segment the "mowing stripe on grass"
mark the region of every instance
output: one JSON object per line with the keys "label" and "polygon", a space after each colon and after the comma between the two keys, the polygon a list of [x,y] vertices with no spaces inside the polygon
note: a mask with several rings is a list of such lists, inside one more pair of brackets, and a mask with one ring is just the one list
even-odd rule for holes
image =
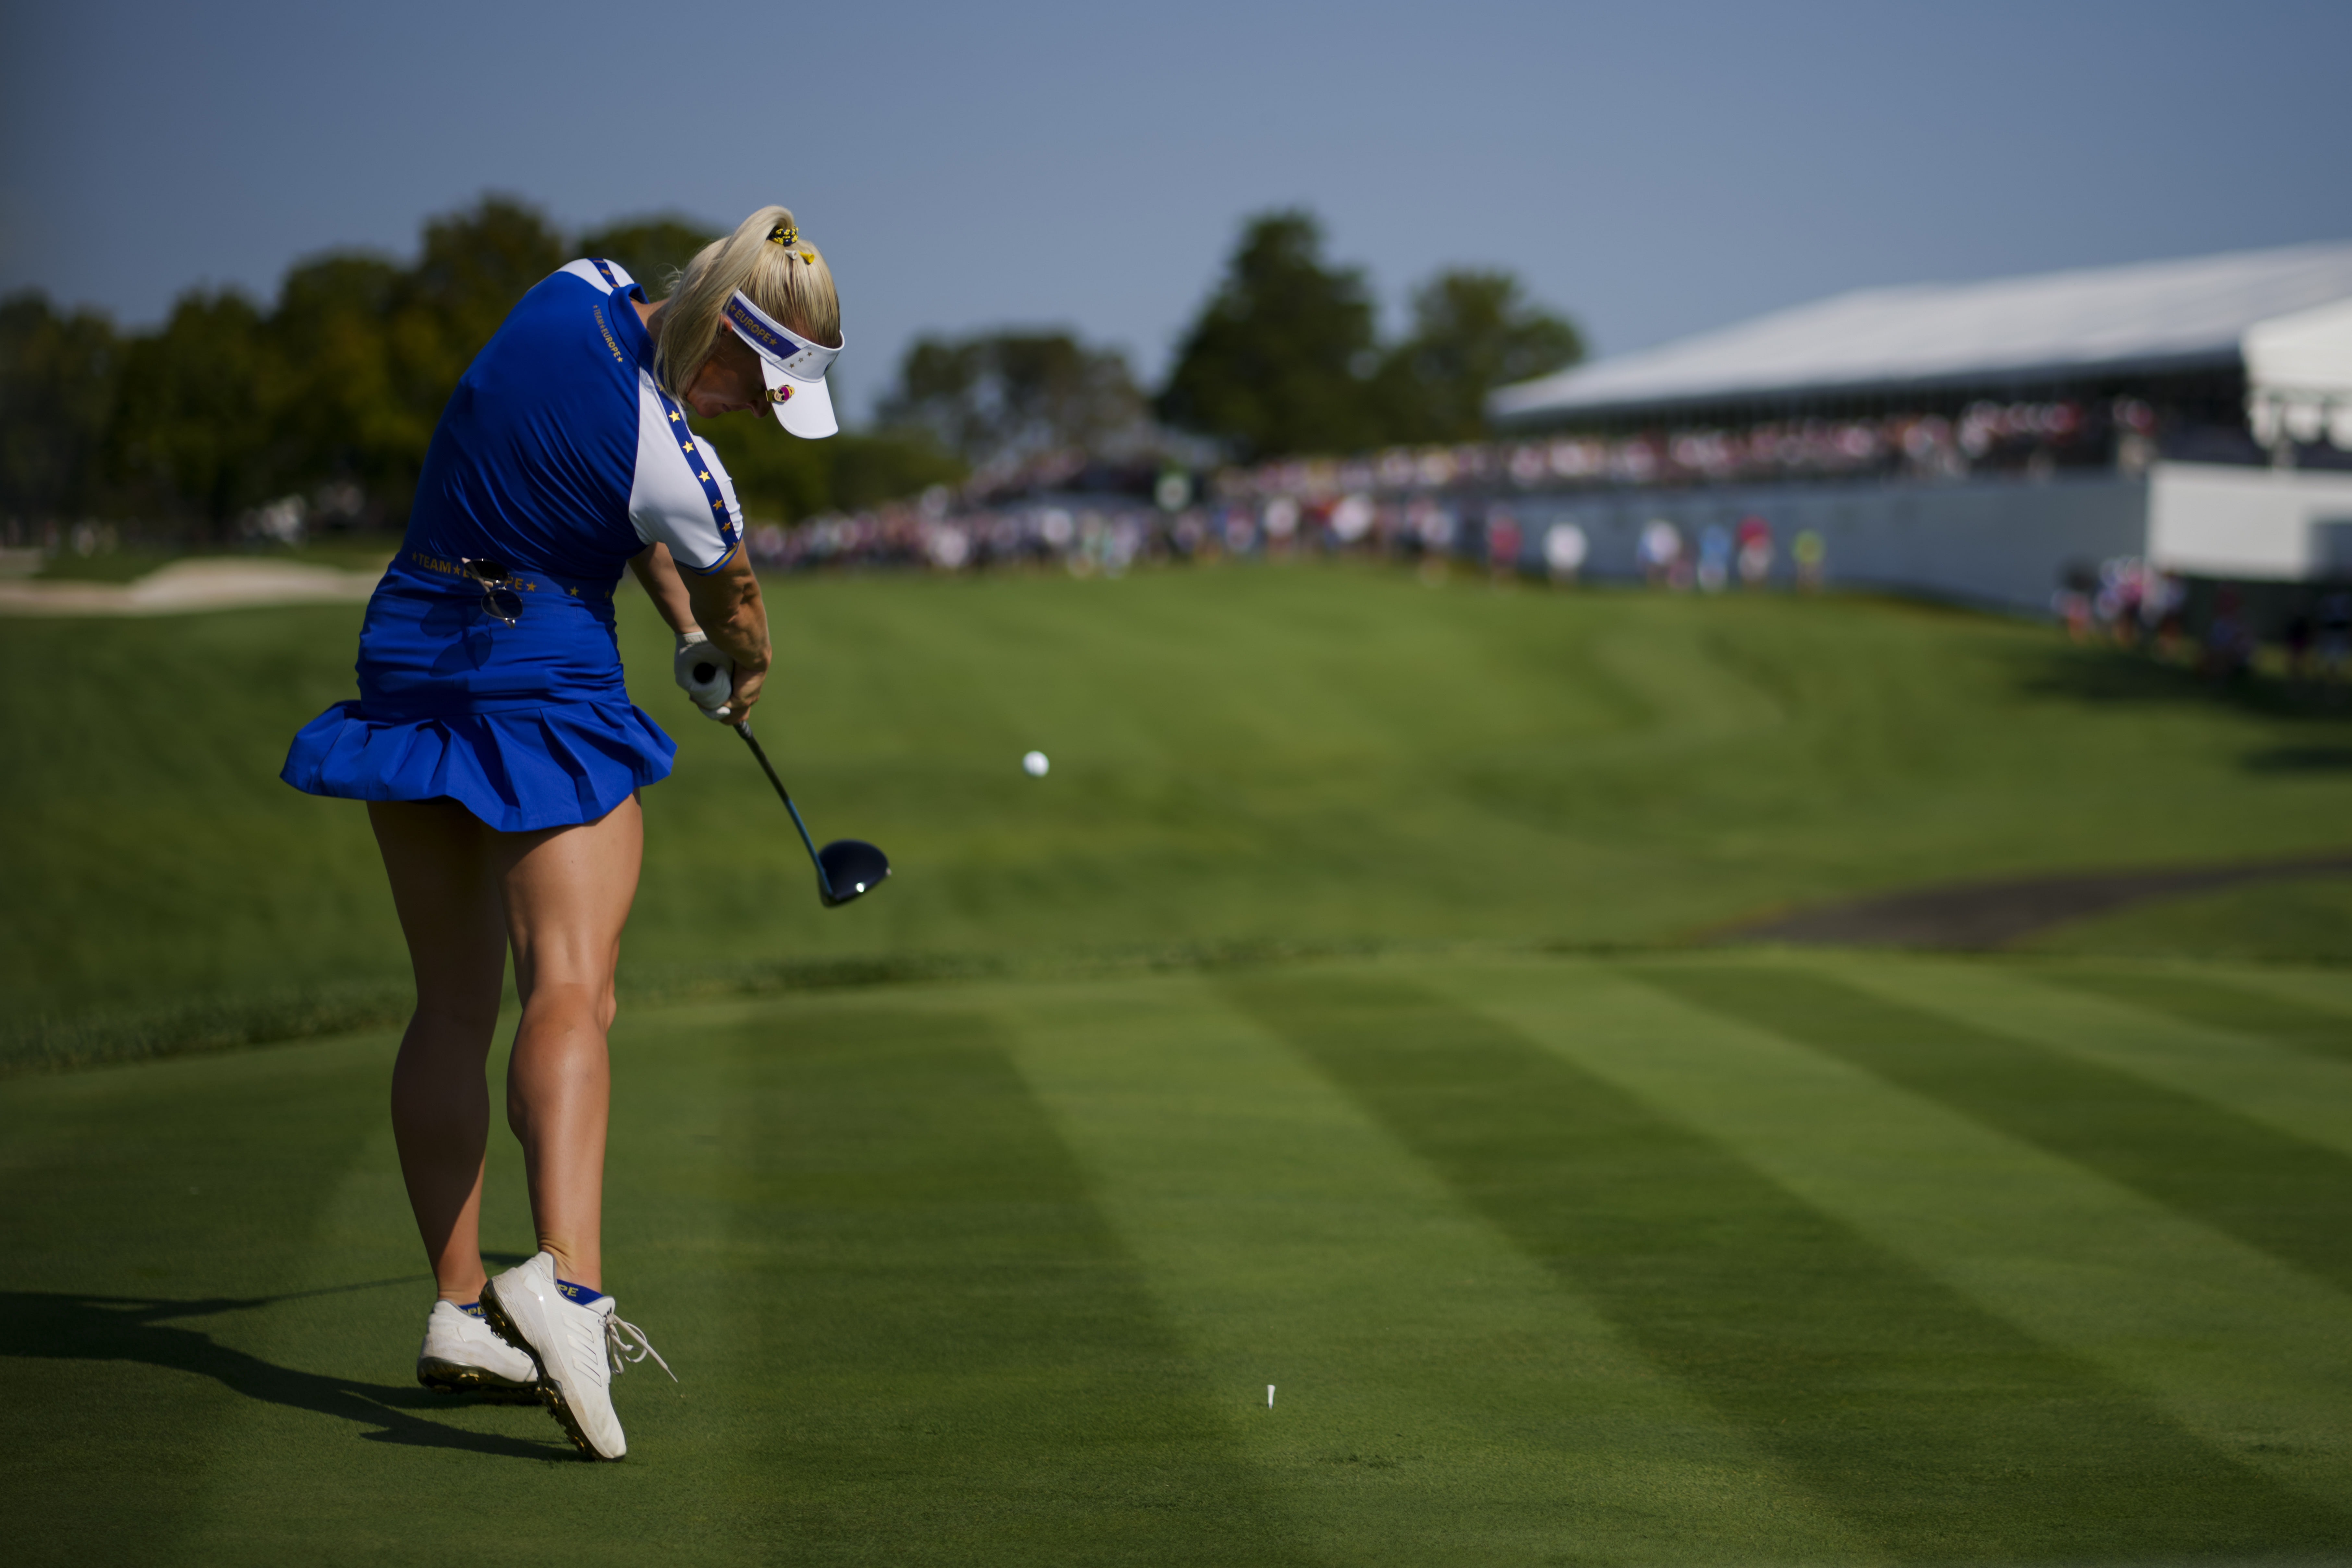
{"label": "mowing stripe on grass", "polygon": [[2219,977],[2234,984],[2256,984],[2266,994],[2278,995],[2334,1015],[2352,1015],[2352,974],[2341,969],[2291,968],[2265,966],[2258,970],[2232,969],[2221,971]]}
{"label": "mowing stripe on grass", "polygon": [[2222,1032],[2067,985],[2049,984],[2044,966],[2000,966],[1909,955],[1889,955],[1883,961],[1862,966],[1813,958],[1793,961],[1798,967],[1841,975],[1855,987],[1904,1005],[1926,1008],[2214,1106],[2285,1136],[2352,1160],[2352,1063],[2339,1062],[2264,1039]]}
{"label": "mowing stripe on grass", "polygon": [[2164,1013],[2194,1025],[2235,1035],[2258,1037],[2341,1062],[2352,1063],[2352,1016],[2318,1007],[2251,981],[2228,983],[2217,979],[2149,968],[2121,971],[2051,965],[2033,970],[2035,977],[2145,1009]]}
{"label": "mowing stripe on grass", "polygon": [[2053,963],[2032,972],[2035,978],[2170,1016],[2228,1035],[2252,1035],[2344,1063],[2352,1063],[2352,1016],[2315,1006],[2251,980],[2225,980],[2154,969],[2075,969]]}
{"label": "mowing stripe on grass", "polygon": [[2272,1130],[2203,1100],[2011,1036],[1871,994],[1824,973],[1775,966],[1659,967],[1645,973],[1650,981],[1703,1007],[1757,1025],[1834,1055],[2091,1168],[2343,1287],[2352,1287],[2352,1253],[2343,1240],[2352,1230],[2352,1158]]}
{"label": "mowing stripe on grass", "polygon": [[1227,1422],[1326,1562],[1382,1565],[1584,1562],[1653,1563],[1873,1561],[1875,1555],[1764,1449],[1641,1354],[1620,1331],[1521,1250],[1279,1038],[1192,977],[959,993],[959,1005],[984,1003],[1017,1039],[1017,1061],[1093,1176],[1096,1197],[1143,1265],[1151,1290],[1213,1381]]}
{"label": "mowing stripe on grass", "polygon": [[[381,1068],[389,1043],[381,1037],[306,1048],[0,1084],[0,1148],[6,1149],[7,1201],[0,1205],[0,1246],[8,1288],[0,1293],[0,1408],[9,1412],[0,1498],[16,1561],[189,1560],[185,1533],[203,1509],[222,1453],[214,1440],[255,1405],[362,1421],[375,1414],[364,1388],[286,1364],[253,1346],[276,1300],[311,1285],[303,1265],[321,1210],[383,1112]],[[398,1426],[404,1418],[394,1412],[369,1425]]]}
{"label": "mowing stripe on grass", "polygon": [[721,1146],[736,1261],[727,1333],[740,1348],[735,1397],[757,1404],[761,1428],[737,1463],[760,1535],[803,1562],[1265,1563],[1302,1561],[1282,1510],[1269,1500],[1142,1284],[1137,1266],[1093,1205],[1078,1166],[1008,1058],[1005,1039],[983,1016],[877,1005],[782,1008],[735,1032]]}
{"label": "mowing stripe on grass", "polygon": [[1227,985],[1234,999],[1286,1036],[1530,1253],[1624,1327],[1649,1355],[1775,1450],[1811,1488],[1900,1560],[2152,1558],[2338,1541],[2344,1522],[2216,1453],[2096,1369],[2043,1345],[1808,1205],[1726,1150],[1512,1029],[1399,980],[1327,975],[1247,976]]}
{"label": "mowing stripe on grass", "polygon": [[2200,1438],[2340,1510],[2352,1510],[2352,1437],[2343,1413],[2352,1406],[2352,1300],[2325,1283],[2146,1196],[1829,1055],[1685,1003],[1639,981],[1646,963],[1613,979],[1556,963],[1492,961],[1425,972],[1431,980],[1729,1148],[1791,1191],[2038,1338],[2088,1359],[2155,1399]]}
{"label": "mowing stripe on grass", "polygon": [[2036,976],[2146,1009],[2157,1010],[2199,1026],[2235,1034],[2255,1036],[2342,1062],[2352,1063],[2352,1015],[2317,1007],[2252,981],[2231,982],[2154,969],[2114,970],[2052,966],[2035,971]]}

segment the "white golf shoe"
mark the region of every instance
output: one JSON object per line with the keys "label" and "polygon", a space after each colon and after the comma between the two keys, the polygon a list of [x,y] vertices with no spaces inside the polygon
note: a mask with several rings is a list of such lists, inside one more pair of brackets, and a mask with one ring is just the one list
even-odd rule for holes
{"label": "white golf shoe", "polygon": [[625,1455],[626,1442],[610,1400],[611,1375],[650,1355],[667,1373],[670,1370],[637,1328],[618,1317],[611,1296],[599,1295],[583,1304],[572,1294],[580,1289],[557,1280],[553,1256],[544,1251],[487,1283],[480,1302],[487,1322],[509,1343],[534,1355],[541,1368],[540,1396],[578,1447],[595,1458],[616,1460]]}
{"label": "white golf shoe", "polygon": [[443,1300],[430,1312],[417,1363],[417,1379],[425,1387],[445,1393],[471,1393],[510,1402],[530,1402],[538,1399],[539,1368],[530,1354],[508,1343],[478,1316]]}

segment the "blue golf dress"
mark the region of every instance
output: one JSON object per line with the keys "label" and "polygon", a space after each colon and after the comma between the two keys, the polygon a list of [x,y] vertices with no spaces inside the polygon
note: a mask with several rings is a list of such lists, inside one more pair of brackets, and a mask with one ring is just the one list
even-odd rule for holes
{"label": "blue golf dress", "polygon": [[[280,777],[309,794],[366,800],[455,799],[495,830],[528,831],[595,821],[639,787],[667,776],[676,745],[629,698],[616,646],[613,592],[628,560],[656,542],[667,544],[681,570],[708,574],[726,565],[740,543],[740,511],[727,471],[653,375],[653,344],[631,302],[643,296],[617,264],[589,258],[572,262],[529,291],[467,370],[445,410],[429,448],[401,551],[371,597],[360,638],[357,700],[336,703],[296,734]],[[521,607],[511,627],[493,614],[470,562],[505,568]]]}

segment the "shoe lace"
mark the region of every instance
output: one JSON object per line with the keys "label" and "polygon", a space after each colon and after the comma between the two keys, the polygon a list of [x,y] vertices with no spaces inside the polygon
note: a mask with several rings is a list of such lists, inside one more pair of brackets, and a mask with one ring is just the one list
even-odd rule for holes
{"label": "shoe lace", "polygon": [[639,1363],[650,1356],[674,1382],[679,1381],[641,1329],[614,1314],[606,1318],[604,1326],[607,1355],[613,1372],[617,1374],[625,1372],[627,1363]]}

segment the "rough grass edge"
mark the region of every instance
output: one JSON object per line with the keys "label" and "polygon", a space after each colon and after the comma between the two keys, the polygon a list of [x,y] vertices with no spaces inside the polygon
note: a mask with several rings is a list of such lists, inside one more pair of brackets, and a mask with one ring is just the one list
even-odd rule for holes
{"label": "rough grass edge", "polygon": [[[1013,957],[983,954],[926,953],[622,971],[620,989],[625,1006],[649,1006],[796,993],[986,980],[1052,981],[1166,973],[1200,973],[1344,959],[1515,953],[1587,958],[1780,956],[1834,952],[1927,956],[2033,967],[2170,968],[2185,963],[2220,968],[2338,970],[2347,967],[2339,954],[2200,957],[2172,953],[2046,952],[2025,946],[1983,950],[1712,942],[1700,932],[1658,942],[1292,940],[1252,939]],[[75,1018],[46,1017],[0,1026],[0,1079],[310,1040],[404,1025],[413,1009],[414,990],[406,984],[373,983],[256,996],[208,999],[140,1012]]]}
{"label": "rough grass edge", "polygon": [[[373,982],[243,996],[211,997],[131,1012],[69,1016],[49,1015],[0,1025],[0,1078],[89,1068],[166,1058],[298,1042],[404,1025],[414,1008],[414,989],[406,983]],[[625,1005],[650,1005],[790,993],[1001,978],[1048,979],[1137,973],[1192,971],[1381,953],[1401,945],[1373,942],[1237,941],[1017,959],[971,954],[908,954],[622,971],[619,988]]]}
{"label": "rough grass edge", "polygon": [[377,983],[242,996],[211,997],[137,1011],[73,1016],[41,1016],[0,1026],[0,1077],[85,1068],[166,1057],[218,1051],[349,1033],[404,1023],[414,1006],[414,991],[409,985]]}

